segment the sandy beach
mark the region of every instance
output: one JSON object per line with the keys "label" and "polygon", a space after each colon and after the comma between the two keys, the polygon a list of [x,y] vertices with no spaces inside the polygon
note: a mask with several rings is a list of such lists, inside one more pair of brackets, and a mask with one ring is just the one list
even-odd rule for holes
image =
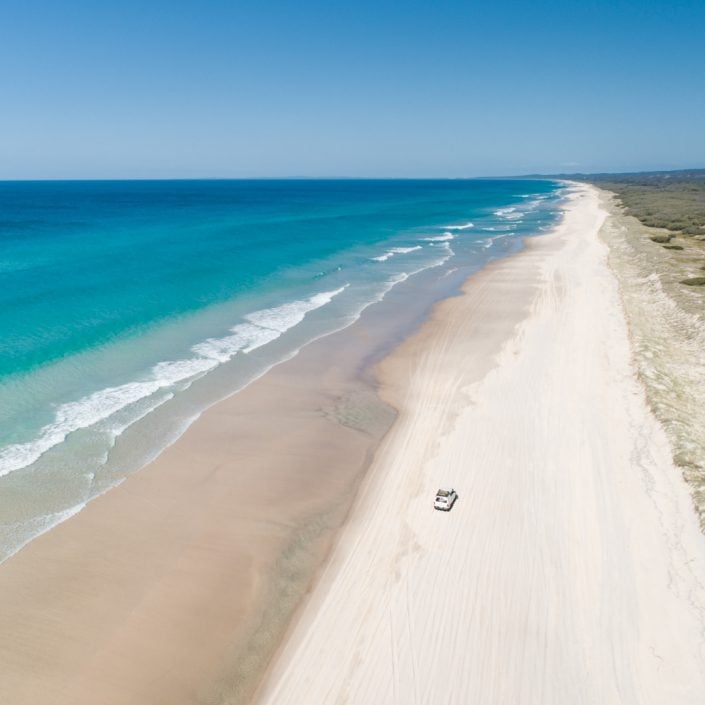
{"label": "sandy beach", "polygon": [[[344,703],[362,705],[399,703],[514,705],[700,704],[705,701],[705,545],[688,492],[664,432],[650,410],[635,370],[617,282],[607,263],[607,247],[599,236],[607,215],[596,189],[579,187],[561,225],[553,234],[530,241],[525,251],[490,267],[466,283],[464,295],[439,305],[432,320],[381,365],[382,394],[401,414],[376,456],[339,542],[260,692],[259,704]],[[452,484],[461,496],[450,514],[435,512],[431,505],[436,488]]]}
{"label": "sandy beach", "polygon": [[[314,343],[237,394],[214,406],[154,462],[65,522],[31,543],[0,567],[0,702],[15,705],[206,705],[226,703],[387,705],[434,704],[530,705],[693,704],[705,702],[705,543],[667,436],[651,412],[635,369],[619,292],[600,233],[609,219],[603,195],[591,187],[575,187],[561,225],[552,233],[528,240],[524,251],[488,266],[465,283],[462,295],[442,301],[422,326],[376,366],[377,390],[366,372],[382,352],[372,344],[385,324],[383,307],[344,332]],[[435,489],[453,484],[461,498],[448,514],[432,510]],[[411,304],[399,337],[426,313]]]}
{"label": "sandy beach", "polygon": [[705,705],[705,129],[704,1],[303,2],[5,3],[1,16],[2,116],[0,134],[0,705]]}
{"label": "sandy beach", "polygon": [[354,374],[359,346],[348,345],[335,355],[335,365],[320,358],[332,348],[316,346],[272,371],[246,389],[208,410],[181,438],[150,465],[92,503],[84,511],[29,544],[0,567],[0,704],[168,705],[246,701],[345,516],[374,447],[394,416]]}

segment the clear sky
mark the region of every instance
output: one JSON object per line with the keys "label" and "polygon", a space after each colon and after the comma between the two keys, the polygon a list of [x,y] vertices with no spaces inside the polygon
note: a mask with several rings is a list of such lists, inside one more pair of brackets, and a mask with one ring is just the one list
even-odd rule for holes
{"label": "clear sky", "polygon": [[423,0],[296,0],[192,1],[4,0],[0,6],[0,178],[93,178],[299,176],[473,176],[565,171],[632,170],[705,166],[705,0]]}

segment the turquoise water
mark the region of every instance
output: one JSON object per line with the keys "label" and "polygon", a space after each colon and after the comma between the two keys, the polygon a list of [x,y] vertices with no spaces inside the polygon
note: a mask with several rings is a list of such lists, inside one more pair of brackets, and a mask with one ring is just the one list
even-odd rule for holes
{"label": "turquoise water", "polygon": [[0,561],[34,536],[84,507],[86,502],[119,482],[176,437],[215,398],[243,386],[314,339],[347,326],[394,287],[431,267],[440,275],[465,266],[476,267],[519,246],[521,238],[551,226],[556,216],[561,185],[545,181],[339,181],[0,182]]}

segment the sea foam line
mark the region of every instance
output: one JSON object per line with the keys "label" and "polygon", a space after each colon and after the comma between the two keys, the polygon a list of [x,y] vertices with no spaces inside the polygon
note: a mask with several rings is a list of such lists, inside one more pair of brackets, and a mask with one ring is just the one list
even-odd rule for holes
{"label": "sea foam line", "polygon": [[91,427],[120,411],[164,389],[186,381],[192,382],[240,352],[250,352],[274,340],[301,322],[308,313],[325,305],[347,288],[348,284],[336,290],[317,294],[309,298],[254,312],[245,316],[247,323],[239,324],[230,330],[232,335],[217,339],[211,338],[191,348],[197,356],[187,359],[161,362],[153,366],[145,379],[102,389],[73,402],[64,403],[58,407],[53,421],[40,430],[38,437],[28,442],[8,445],[0,450],[0,477],[29,466],[49,450],[63,442],[71,433]]}
{"label": "sea foam line", "polygon": [[456,237],[452,233],[446,232],[441,235],[437,236],[428,237],[422,238],[421,237],[422,241],[431,242],[443,242],[452,240]]}
{"label": "sea foam line", "polygon": [[397,285],[407,280],[408,278],[425,271],[442,265],[455,255],[455,253],[447,241],[442,241],[436,247],[445,251],[445,254],[431,262],[421,267],[410,272],[402,272],[393,276],[386,280],[382,289],[376,296],[362,305],[355,313],[351,315],[346,325],[335,330],[341,330],[358,320],[361,316],[365,309],[374,304],[382,301],[389,292]]}
{"label": "sea foam line", "polygon": [[469,229],[474,227],[474,222],[465,222],[467,223],[456,225],[450,225],[442,226],[442,229],[447,230],[462,230]]}
{"label": "sea foam line", "polygon": [[508,207],[504,208],[501,208],[493,212],[495,215],[505,220],[518,220],[524,217],[525,213],[517,210],[516,207]]}
{"label": "sea foam line", "polygon": [[[74,516],[84,509],[88,501],[84,501],[63,510],[32,518],[26,522],[17,522],[13,526],[25,528],[28,535],[25,537],[6,552],[0,553],[0,563],[2,563],[17,553],[34,539]],[[0,528],[5,529],[9,525],[2,525]],[[6,551],[3,540],[3,551]]]}
{"label": "sea foam line", "polygon": [[396,247],[392,248],[382,255],[376,257],[372,257],[371,259],[379,262],[383,262],[398,254],[405,254],[422,249],[422,246],[413,246],[411,247]]}
{"label": "sea foam line", "polygon": [[511,232],[515,230],[517,226],[516,224],[505,224],[507,225],[490,226],[481,228],[482,231],[495,232]]}

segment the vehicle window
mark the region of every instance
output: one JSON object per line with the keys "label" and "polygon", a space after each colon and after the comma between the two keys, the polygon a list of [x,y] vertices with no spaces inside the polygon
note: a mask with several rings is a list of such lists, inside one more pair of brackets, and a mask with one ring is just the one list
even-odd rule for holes
{"label": "vehicle window", "polygon": [[445,490],[439,490],[437,494],[440,497],[445,497],[449,496],[449,492]]}

